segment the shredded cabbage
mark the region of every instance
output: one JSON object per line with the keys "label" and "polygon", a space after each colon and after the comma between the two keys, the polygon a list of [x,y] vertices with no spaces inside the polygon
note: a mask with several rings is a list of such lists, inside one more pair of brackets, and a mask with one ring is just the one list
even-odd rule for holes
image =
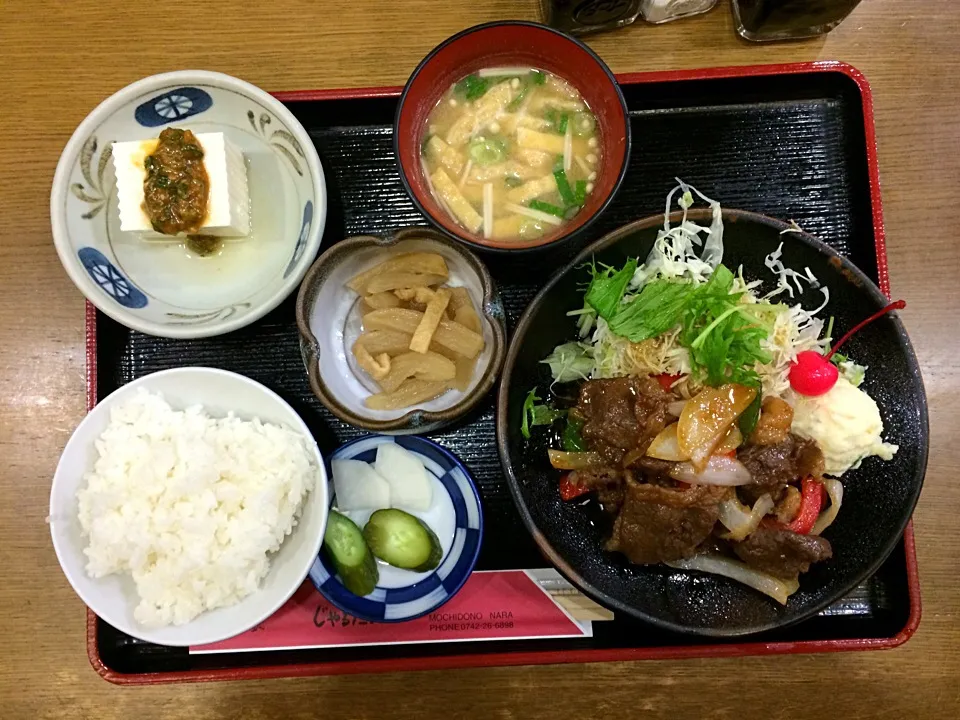
{"label": "shredded cabbage", "polygon": [[592,341],[594,367],[591,376],[595,378],[608,378],[629,376],[666,374],[675,375],[688,375],[691,371],[689,351],[679,343],[678,338],[681,329],[677,328],[657,337],[634,343],[611,332],[604,319],[598,319]]}
{"label": "shredded cabbage", "polygon": [[782,254],[783,243],[781,242],[777,249],[766,257],[764,262],[767,268],[777,276],[777,287],[763,298],[766,299],[772,298],[784,292],[788,294],[791,299],[795,297],[791,279],[796,286],[798,293],[802,295],[804,291],[803,282],[807,283],[811,289],[820,289],[826,298],[821,306],[810,314],[817,314],[829,301],[829,289],[821,285],[808,266],[804,268],[803,274],[785,266],[781,258]]}
{"label": "shredded cabbage", "polygon": [[789,222],[790,227],[780,231],[780,235],[791,233],[800,233],[804,232],[802,228],[796,223],[796,221],[791,219]]}
{"label": "shredded cabbage", "polygon": [[[644,263],[638,267],[630,284],[631,289],[637,291],[653,278],[676,279],[685,279],[696,284],[704,283],[723,259],[722,237],[723,233],[722,215],[719,203],[708,198],[697,190],[678,179],[678,185],[669,192],[666,201],[664,225]],[[709,203],[713,211],[711,227],[703,227],[687,219],[687,212],[694,202],[693,192]],[[680,224],[672,227],[669,219],[674,197],[678,191],[683,191],[677,205],[684,211]],[[696,255],[695,248],[703,246],[702,256]],[[706,243],[700,236],[700,232],[707,235]]]}
{"label": "shredded cabbage", "polygon": [[789,370],[798,353],[807,350],[811,350],[823,353],[829,348],[830,338],[820,338],[823,328],[824,322],[798,305],[788,307],[780,305],[785,309],[774,318],[772,329],[767,338],[761,341],[761,346],[772,358],[769,363],[758,364],[756,369],[761,381],[763,396],[781,396],[789,387]]}
{"label": "shredded cabbage", "polygon": [[591,356],[593,349],[576,342],[569,342],[556,347],[550,355],[541,362],[550,366],[553,381],[562,383],[588,379],[594,368],[594,362]]}
{"label": "shredded cabbage", "polygon": [[[808,350],[826,353],[832,338],[824,337],[824,321],[817,317],[829,301],[829,293],[808,267],[801,272],[786,267],[782,259],[783,243],[763,261],[776,278],[776,287],[765,295],[759,295],[761,280],[745,280],[742,265],[737,271],[730,293],[740,294],[741,312],[768,333],[759,345],[771,360],[753,366],[761,382],[763,396],[782,396],[789,388],[789,370],[798,353]],[[723,224],[720,204],[679,179],[666,198],[664,223],[645,262],[637,268],[628,284],[626,303],[651,281],[662,279],[699,284],[706,283],[723,259]],[[562,345],[546,361],[551,367],[554,379],[562,382],[582,377],[603,378],[656,374],[690,375],[692,366],[690,352],[680,342],[680,326],[658,336],[636,343],[614,333],[603,318],[598,318],[595,310],[585,303],[584,307],[568,314],[576,319],[582,351],[574,361],[570,350],[561,352]],[[823,303],[814,310],[805,310],[799,303],[790,304],[773,300],[781,295],[794,299],[809,289],[819,289],[823,294]],[[708,228],[688,220],[688,212],[697,197],[709,204],[713,217]],[[856,386],[862,381],[865,368],[850,362],[837,364],[842,374]],[[672,224],[669,217],[675,206],[684,211],[679,224]],[[801,231],[795,222],[784,232]]]}

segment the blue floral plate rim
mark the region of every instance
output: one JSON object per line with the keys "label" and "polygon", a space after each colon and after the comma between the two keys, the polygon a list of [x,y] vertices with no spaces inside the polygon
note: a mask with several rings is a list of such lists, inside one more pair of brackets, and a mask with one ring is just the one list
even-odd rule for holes
{"label": "blue floral plate rim", "polygon": [[[262,317],[295,291],[319,249],[326,223],[327,191],[322,164],[308,133],[283,103],[265,91],[241,79],[213,71],[188,69],[148,76],[118,90],[98,104],[77,127],[64,148],[56,168],[50,198],[50,210],[55,248],[68,275],[87,300],[110,318],[134,330],[158,336],[187,339],[214,336],[240,329]],[[150,292],[145,292],[118,266],[100,232],[83,231],[75,238],[70,229],[78,221],[67,208],[68,197],[91,204],[81,219],[88,221],[110,205],[112,188],[104,186],[104,169],[110,165],[110,146],[102,139],[98,163],[94,157],[98,150],[96,132],[131,105],[129,123],[140,127],[149,137],[164,126],[210,112],[215,100],[207,90],[234,94],[250,101],[260,114],[260,133],[277,154],[289,162],[305,187],[298,190],[301,202],[299,229],[292,255],[279,277],[271,280],[256,293],[229,306],[209,311],[188,311],[164,298],[153,310]],[[256,116],[250,111],[244,119],[257,134]],[[278,128],[269,128],[271,113]]]}

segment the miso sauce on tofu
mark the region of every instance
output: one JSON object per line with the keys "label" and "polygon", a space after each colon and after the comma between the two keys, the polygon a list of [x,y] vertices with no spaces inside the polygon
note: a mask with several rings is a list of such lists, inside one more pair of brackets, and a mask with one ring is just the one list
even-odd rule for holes
{"label": "miso sauce on tofu", "polygon": [[246,167],[243,154],[222,132],[196,133],[184,128],[165,128],[158,138],[116,142],[112,146],[112,157],[117,180],[117,204],[121,231],[138,233],[147,240],[182,238],[187,249],[198,255],[207,255],[218,249],[222,238],[242,238],[251,234],[250,206]]}
{"label": "miso sauce on tofu", "polygon": [[421,154],[432,191],[449,216],[468,231],[486,238],[528,240],[559,230],[579,213],[594,188],[602,161],[596,118],[576,89],[568,82],[543,70],[515,68],[489,68],[461,79],[447,90],[429,116]]}
{"label": "miso sauce on tofu", "polygon": [[204,223],[208,212],[209,180],[203,161],[204,152],[193,131],[174,128],[168,128],[161,131],[156,148],[144,161],[146,176],[144,183],[144,209],[156,231],[169,235],[175,235],[182,232],[196,233]]}

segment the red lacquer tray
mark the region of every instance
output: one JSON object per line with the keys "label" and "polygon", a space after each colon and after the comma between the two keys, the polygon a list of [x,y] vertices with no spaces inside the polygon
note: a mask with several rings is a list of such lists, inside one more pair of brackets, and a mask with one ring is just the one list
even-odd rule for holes
{"label": "red lacquer tray", "polygon": [[[634,142],[630,169],[618,197],[597,224],[590,240],[630,220],[662,211],[662,195],[679,175],[731,206],[794,220],[852,259],[889,294],[871,95],[867,82],[856,69],[838,62],[813,63],[619,75],[630,112]],[[95,670],[109,682],[139,684],[489,666],[840,651],[891,648],[908,640],[919,624],[921,607],[912,526],[908,527],[901,542],[875,576],[848,597],[803,624],[745,641],[700,640],[668,634],[622,618],[595,624],[593,638],[430,644],[191,655],[184,650],[144,644],[116,631],[87,611],[88,655]],[[276,93],[311,133],[326,172],[331,201],[323,248],[352,234],[384,232],[405,225],[425,223],[404,193],[392,158],[391,128],[399,87]],[[88,306],[86,319],[88,406],[129,380],[174,365],[209,365],[243,372],[272,388],[330,430],[324,442],[343,442],[359,434],[329,415],[311,395],[299,355],[291,300],[251,327],[242,356],[211,340],[179,341],[148,337],[124,328]],[[492,397],[486,406],[469,423],[433,436],[467,461],[484,498],[486,530],[478,570],[543,566],[514,510],[495,454]],[[524,285],[501,276],[497,278],[510,324],[515,321],[540,283],[536,277]]]}

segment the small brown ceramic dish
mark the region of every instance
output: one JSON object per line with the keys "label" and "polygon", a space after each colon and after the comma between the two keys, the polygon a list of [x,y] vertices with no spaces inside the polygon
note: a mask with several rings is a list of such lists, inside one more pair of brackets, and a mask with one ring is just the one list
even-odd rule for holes
{"label": "small brown ceramic dish", "polygon": [[[489,271],[471,252],[439,232],[428,228],[415,227],[401,230],[388,237],[358,236],[338,242],[320,256],[306,274],[297,298],[296,315],[303,357],[312,390],[319,400],[341,420],[368,431],[391,434],[425,433],[449,424],[468,413],[493,387],[504,360],[506,340],[504,311]],[[481,318],[484,348],[479,355],[471,385],[463,392],[451,389],[439,397],[414,407],[388,411],[369,409],[364,403],[365,398],[378,391],[374,381],[356,365],[351,349],[362,328],[360,297],[345,285],[351,278],[394,255],[414,251],[438,253],[444,257],[450,272],[449,285],[466,287]]]}

